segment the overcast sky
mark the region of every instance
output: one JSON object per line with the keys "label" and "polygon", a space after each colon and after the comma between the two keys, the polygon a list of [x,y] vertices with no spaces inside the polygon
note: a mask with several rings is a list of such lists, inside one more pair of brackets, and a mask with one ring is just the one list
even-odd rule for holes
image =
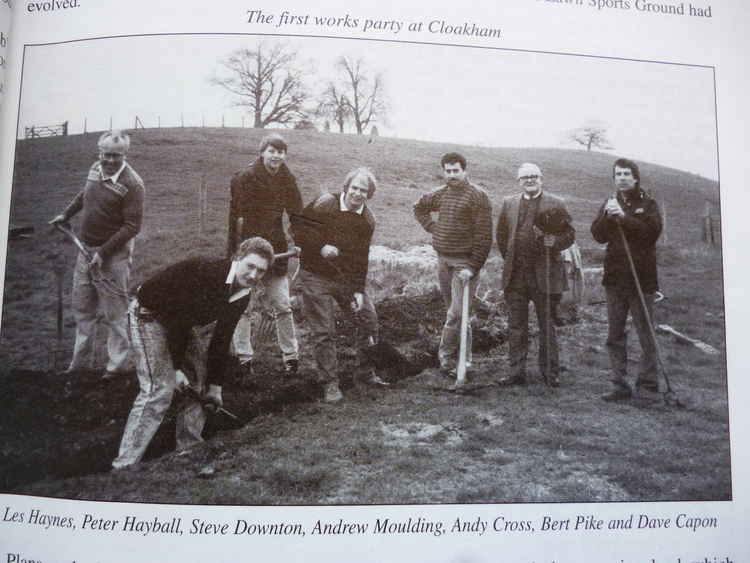
{"label": "overcast sky", "polygon": [[[334,60],[342,54],[364,57],[372,69],[383,72],[391,108],[388,125],[378,124],[381,135],[491,146],[522,147],[573,147],[564,142],[565,132],[594,119],[607,123],[615,154],[691,171],[716,180],[717,164],[713,70],[705,68],[548,54],[432,45],[415,45],[344,39],[295,38],[282,40],[297,50],[310,72],[310,86],[317,91],[334,73]],[[107,129],[111,116],[114,127],[131,128],[136,114],[147,127],[156,126],[159,117],[163,127],[179,125],[181,113],[188,125],[220,125],[223,114],[227,126],[240,126],[243,112],[231,106],[231,95],[208,82],[219,70],[218,61],[235,49],[256,45],[256,37],[187,35],[106,39],[26,48],[19,131],[20,138],[26,125],[70,122],[70,133],[81,133],[86,118],[88,131]]]}

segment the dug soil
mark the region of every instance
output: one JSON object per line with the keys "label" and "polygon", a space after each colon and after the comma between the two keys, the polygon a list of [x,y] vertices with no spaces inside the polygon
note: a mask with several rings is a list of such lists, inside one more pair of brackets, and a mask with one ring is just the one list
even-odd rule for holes
{"label": "dug soil", "polygon": [[[101,380],[101,371],[78,372],[70,375],[38,371],[11,369],[3,378],[0,418],[0,490],[10,492],[30,483],[109,471],[110,463],[115,457],[129,411],[138,392],[138,382],[134,372],[110,381]],[[260,415],[275,413],[305,403],[318,401],[322,396],[322,386],[315,381],[311,357],[304,357],[297,377],[285,378],[274,342],[263,345],[250,375],[240,368],[234,369],[224,387],[225,408],[239,420],[220,414],[209,417],[203,436],[208,440],[218,432],[240,428]],[[393,352],[390,357],[375,358],[381,378],[392,384],[436,365],[438,337],[445,313],[440,296],[434,292],[429,295],[388,299],[377,305],[385,349]],[[352,345],[356,331],[350,317],[338,315],[338,349],[344,393],[363,372],[357,351]],[[474,350],[481,353],[504,342],[504,317],[498,312],[490,313],[480,306],[474,336]],[[146,452],[145,460],[157,458],[175,449],[175,416],[183,399],[177,394],[161,426]],[[303,349],[307,351],[304,319],[298,318]]]}

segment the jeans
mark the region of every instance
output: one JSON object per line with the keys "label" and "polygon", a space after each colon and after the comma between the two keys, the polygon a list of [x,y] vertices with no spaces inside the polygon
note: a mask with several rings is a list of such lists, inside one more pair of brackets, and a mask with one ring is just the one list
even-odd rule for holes
{"label": "jeans", "polygon": [[[108,359],[106,367],[107,372],[119,372],[127,370],[128,353],[130,346],[127,329],[128,289],[132,259],[133,242],[132,240],[103,262],[100,268],[90,269],[86,258],[82,252],[78,254],[74,270],[72,296],[72,307],[76,324],[76,331],[73,355],[68,370],[94,368],[93,361],[97,322],[101,311],[108,330],[107,339],[107,347]],[[98,247],[87,247],[92,254],[97,251]]]}
{"label": "jeans", "polygon": [[[318,371],[318,377],[321,383],[338,382],[338,368],[336,340],[335,302],[344,312],[351,312],[350,300],[352,296],[341,282],[327,279],[302,269],[300,274],[303,292],[303,310]],[[353,315],[357,333],[351,336],[360,350],[371,339],[376,342],[378,335],[378,320],[374,305],[368,295],[363,293],[363,305],[360,311]]]}
{"label": "jeans", "polygon": [[[297,336],[289,296],[289,283],[286,275],[278,276],[270,274],[264,281],[265,298],[271,306],[275,315],[275,323],[277,339],[284,361],[295,360],[299,357]],[[235,330],[233,341],[234,352],[242,362],[247,361],[253,358],[251,319],[252,313],[250,304],[239,321]]]}
{"label": "jeans", "polygon": [[[460,340],[460,331],[462,311],[462,297],[464,284],[458,277],[458,271],[468,267],[465,259],[443,256],[438,254],[438,277],[440,289],[447,311],[445,323],[442,330],[438,353],[440,365],[444,368],[451,368],[457,363]],[[473,300],[478,282],[478,272],[468,282],[469,294],[469,318],[467,338],[467,361],[472,362],[472,334],[471,319],[473,308]]]}
{"label": "jeans", "polygon": [[616,388],[629,388],[627,381],[627,338],[626,327],[627,317],[629,311],[641,346],[642,353],[636,385],[655,391],[658,391],[658,378],[656,354],[656,349],[649,326],[649,319],[652,319],[654,293],[644,295],[648,317],[644,313],[643,308],[635,288],[629,290],[610,287],[606,287],[607,307],[609,325],[606,345],[608,350],[612,374],[612,381]]}
{"label": "jeans", "polygon": [[[169,408],[175,389],[175,372],[168,347],[166,328],[155,320],[150,312],[139,305],[137,299],[133,299],[128,312],[130,332],[132,341],[140,390],[131,408],[119,448],[119,455],[111,464],[116,468],[131,465],[140,461]],[[206,418],[202,405],[194,399],[184,396],[184,402],[177,416],[176,427],[177,451],[189,448],[202,440],[201,435]],[[190,381],[190,386],[202,395],[206,379],[207,345],[194,328],[187,350],[182,370]]]}

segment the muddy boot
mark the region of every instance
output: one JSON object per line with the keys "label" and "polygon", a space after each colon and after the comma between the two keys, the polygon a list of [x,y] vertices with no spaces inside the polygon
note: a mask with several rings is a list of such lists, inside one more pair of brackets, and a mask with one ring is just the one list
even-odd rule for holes
{"label": "muddy boot", "polygon": [[298,372],[299,366],[299,360],[295,359],[290,359],[285,361],[284,368],[284,375],[290,378],[296,376]]}
{"label": "muddy boot", "polygon": [[371,368],[365,368],[363,372],[362,381],[367,384],[375,386],[389,386],[390,384],[379,376],[374,368],[370,367]]}
{"label": "muddy boot", "polygon": [[340,401],[343,399],[343,395],[339,389],[339,385],[337,381],[333,381],[326,384],[324,388],[324,402],[329,403],[335,403]]}
{"label": "muddy boot", "polygon": [[634,396],[635,400],[644,405],[660,403],[662,400],[662,396],[659,392],[657,383],[647,382],[642,382],[638,381],[636,385]]}
{"label": "muddy boot", "polygon": [[626,401],[632,399],[632,391],[629,385],[623,381],[613,381],[615,389],[609,393],[602,396],[601,399],[608,402]]}

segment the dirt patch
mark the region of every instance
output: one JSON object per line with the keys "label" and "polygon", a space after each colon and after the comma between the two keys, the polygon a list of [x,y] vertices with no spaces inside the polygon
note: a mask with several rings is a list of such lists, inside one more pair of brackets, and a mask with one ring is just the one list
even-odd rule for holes
{"label": "dirt patch", "polygon": [[[4,407],[0,413],[0,490],[11,491],[23,485],[46,479],[64,478],[108,471],[110,462],[116,456],[120,438],[131,406],[139,390],[135,374],[107,382],[101,381],[100,372],[88,372],[65,376],[40,371],[11,369],[3,375],[2,396]],[[299,376],[293,380],[284,377],[274,342],[267,342],[262,346],[252,379],[240,383],[231,378],[224,387],[225,408],[239,418],[240,423],[224,415],[209,417],[203,438],[210,438],[220,431],[237,429],[261,415],[278,412],[290,405],[317,401],[322,395],[322,388],[315,380],[310,358],[305,358]],[[397,356],[380,358],[380,376],[394,384],[436,365],[437,340],[445,315],[440,295],[434,292],[424,296],[391,298],[377,304],[382,330]],[[337,320],[340,335],[338,346],[344,392],[351,388],[358,376],[357,351],[351,347],[348,336],[354,329],[349,316],[341,314]],[[152,459],[174,450],[175,416],[180,406],[180,397],[176,396],[159,430],[148,448],[145,459]],[[477,321],[477,350],[500,344],[504,338],[497,325],[497,317]],[[300,318],[300,335],[304,351],[308,350],[304,320]],[[421,435],[419,430],[407,433]]]}

